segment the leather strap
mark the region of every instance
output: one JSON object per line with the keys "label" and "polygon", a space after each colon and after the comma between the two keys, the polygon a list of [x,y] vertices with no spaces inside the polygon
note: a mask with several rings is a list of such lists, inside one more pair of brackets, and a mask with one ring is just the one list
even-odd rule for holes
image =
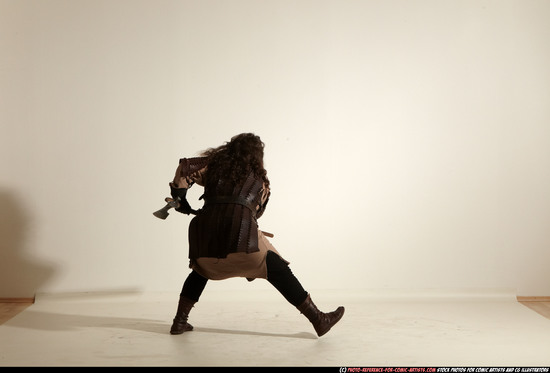
{"label": "leather strap", "polygon": [[256,213],[256,208],[253,203],[249,201],[242,197],[232,196],[222,196],[208,197],[204,197],[205,202],[205,206],[213,204],[237,204],[242,205],[249,209],[253,213],[254,217]]}

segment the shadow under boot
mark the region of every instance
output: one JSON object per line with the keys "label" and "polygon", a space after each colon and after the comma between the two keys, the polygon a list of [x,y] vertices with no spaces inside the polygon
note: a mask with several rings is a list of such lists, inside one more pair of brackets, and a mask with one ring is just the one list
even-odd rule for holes
{"label": "shadow under boot", "polygon": [[300,306],[296,307],[301,313],[305,315],[307,319],[311,322],[318,336],[320,337],[325,334],[341,319],[343,315],[345,310],[342,306],[338,307],[335,311],[328,313],[324,313],[319,310],[316,306],[311,299],[309,293],[306,299]]}
{"label": "shadow under boot", "polygon": [[173,320],[172,328],[171,326],[170,334],[175,335],[184,333],[184,332],[193,330],[193,326],[187,322],[190,311],[196,302],[190,299],[180,295],[176,316]]}

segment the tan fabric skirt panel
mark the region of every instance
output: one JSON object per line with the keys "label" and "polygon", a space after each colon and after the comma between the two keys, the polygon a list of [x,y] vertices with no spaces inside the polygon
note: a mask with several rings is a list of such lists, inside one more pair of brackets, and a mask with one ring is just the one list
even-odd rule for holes
{"label": "tan fabric skirt panel", "polygon": [[260,278],[267,279],[266,255],[268,251],[272,251],[281,256],[278,252],[261,231],[258,231],[258,241],[259,251],[250,254],[244,253],[236,253],[230,254],[225,258],[198,258],[191,268],[201,275],[211,280],[221,280],[236,277],[242,277],[250,279]]}

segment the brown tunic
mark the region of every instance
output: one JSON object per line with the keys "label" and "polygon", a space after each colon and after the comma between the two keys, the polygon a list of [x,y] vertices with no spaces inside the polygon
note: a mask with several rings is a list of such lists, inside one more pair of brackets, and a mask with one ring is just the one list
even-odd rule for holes
{"label": "brown tunic", "polygon": [[[257,220],[264,212],[270,193],[262,181],[250,174],[243,184],[237,186],[225,184],[221,180],[213,190],[206,188],[204,193],[205,205],[191,221],[189,228],[189,251],[190,267],[206,278],[214,280],[220,280],[233,277],[245,277],[249,279],[260,278],[267,278],[267,272],[265,259],[268,251],[278,252],[258,228]],[[195,183],[204,187],[205,176],[207,171],[207,163],[205,157],[181,158],[172,186],[178,188],[189,188]]]}

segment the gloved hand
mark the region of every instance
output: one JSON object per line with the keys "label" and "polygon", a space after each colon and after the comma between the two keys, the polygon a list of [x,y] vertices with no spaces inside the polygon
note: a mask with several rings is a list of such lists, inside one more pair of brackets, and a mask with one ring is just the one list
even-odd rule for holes
{"label": "gloved hand", "polygon": [[187,189],[185,188],[177,188],[170,184],[172,198],[179,203],[179,205],[175,210],[181,213],[183,213],[189,215],[193,210],[190,205],[186,199]]}

